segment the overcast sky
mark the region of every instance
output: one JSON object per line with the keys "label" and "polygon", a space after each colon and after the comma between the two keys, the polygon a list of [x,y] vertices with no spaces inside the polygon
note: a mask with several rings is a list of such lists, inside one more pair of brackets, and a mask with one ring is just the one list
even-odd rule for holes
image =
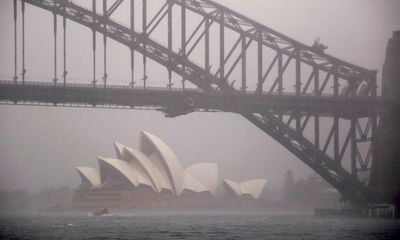
{"label": "overcast sky", "polygon": [[[221,178],[226,177],[240,181],[252,178],[267,178],[269,182],[267,187],[273,189],[281,189],[283,176],[289,167],[295,171],[295,178],[307,177],[311,174],[311,170],[268,136],[239,115],[224,113],[195,113],[173,119],[166,119],[160,112],[152,111],[57,108],[52,107],[0,106],[0,189],[11,190],[17,188],[24,188],[35,191],[44,187],[54,187],[62,185],[73,187],[79,185],[79,178],[74,170],[75,166],[84,165],[97,167],[96,156],[114,157],[113,141],[117,141],[131,147],[137,147],[139,132],[145,130],[159,136],[173,149],[184,167],[199,162],[207,161],[219,164]],[[345,60],[367,68],[381,70],[384,60],[386,44],[394,30],[400,30],[400,0],[351,0],[345,1],[325,0],[219,0],[219,2],[253,19],[310,46],[318,35],[324,44],[329,46],[328,53]],[[27,6],[27,80],[52,79],[52,21],[51,14],[31,6]],[[69,70],[72,81],[91,81],[91,35],[89,30],[74,24],[69,24]],[[0,79],[11,79],[13,74],[13,48],[12,1],[0,1]],[[109,74],[114,83],[125,83],[129,76],[129,53],[126,47],[110,41],[109,48],[110,61]],[[160,81],[160,76],[166,78],[165,71],[149,69],[149,75],[153,77],[154,82]],[[128,11],[116,13],[115,18],[124,23],[128,20]],[[82,4],[90,5],[90,1],[81,1]],[[99,66],[99,77],[102,70]],[[179,84],[177,76],[175,82]]]}

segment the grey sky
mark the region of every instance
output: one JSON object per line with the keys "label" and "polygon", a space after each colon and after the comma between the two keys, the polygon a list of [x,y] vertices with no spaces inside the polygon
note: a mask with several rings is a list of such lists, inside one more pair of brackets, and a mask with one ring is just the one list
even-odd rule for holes
{"label": "grey sky", "polygon": [[[73,187],[78,184],[79,178],[74,171],[74,166],[81,165],[97,166],[96,156],[114,156],[112,142],[115,140],[132,147],[138,147],[138,137],[140,130],[148,130],[163,139],[176,153],[185,167],[193,163],[204,161],[219,163],[221,177],[228,177],[238,180],[255,177],[266,177],[269,181],[268,188],[280,188],[285,171],[289,168],[295,169],[295,177],[307,177],[312,171],[268,136],[240,116],[226,113],[196,113],[173,119],[166,119],[160,112],[117,110],[57,108],[15,106],[0,106],[0,189],[13,189],[19,187],[35,190],[45,187],[64,185]],[[316,36],[320,36],[323,43],[329,46],[328,53],[345,60],[367,68],[381,70],[384,59],[386,43],[393,30],[400,30],[400,0],[352,0],[348,1],[324,0],[218,0],[223,4],[282,33],[311,46]],[[31,6],[27,6],[27,61],[28,79],[52,79],[52,19],[50,14]],[[68,59],[71,77],[78,81],[91,81],[91,36],[90,31],[75,24],[69,24],[69,41],[70,55]],[[12,1],[0,1],[0,79],[10,79],[13,74],[13,46]],[[129,56],[127,48],[111,41],[109,47],[109,74],[114,83],[122,83],[129,78]],[[150,70],[149,74],[156,83],[165,84],[160,78],[166,78],[165,70],[155,71]],[[125,22],[127,13],[121,12],[118,20]],[[98,75],[100,79],[102,60],[98,57]],[[179,84],[179,78],[175,76],[176,84]],[[91,1],[80,1],[89,5]],[[140,68],[136,73],[140,78]],[[99,38],[99,56],[101,47]]]}

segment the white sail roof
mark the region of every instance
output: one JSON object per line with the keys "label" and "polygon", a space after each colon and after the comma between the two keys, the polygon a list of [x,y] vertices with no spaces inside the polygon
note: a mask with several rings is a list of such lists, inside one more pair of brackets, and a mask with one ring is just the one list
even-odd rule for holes
{"label": "white sail roof", "polygon": [[[150,182],[142,175],[129,163],[125,161],[117,159],[107,158],[98,157],[98,160],[110,166],[116,170],[121,174],[121,177],[123,177],[129,181],[132,185],[136,187],[140,185],[152,186],[151,182]],[[108,174],[100,168],[101,172],[99,173],[104,174]]]}
{"label": "white sail roof", "polygon": [[160,139],[152,134],[148,133],[149,132],[142,131],[140,137],[140,151],[141,151],[149,156],[155,156],[154,153],[157,153],[158,157],[151,157],[155,160],[160,162],[168,177],[168,179],[176,195],[180,195],[183,190],[184,176],[183,170],[181,165],[173,151]]}
{"label": "white sail roof", "polygon": [[264,187],[267,181],[268,180],[262,179],[257,179],[246,181],[240,184],[233,181],[231,180],[225,179],[223,180],[225,188],[227,191],[239,196],[244,195],[249,195],[253,197],[254,199],[258,199],[261,194]]}
{"label": "white sail roof", "polygon": [[267,181],[268,180],[262,179],[253,179],[255,180],[250,180],[242,183],[240,184],[241,188],[242,194],[247,194],[251,195],[254,199],[258,199]]}
{"label": "white sail roof", "polygon": [[98,170],[94,168],[88,167],[76,167],[76,169],[81,178],[82,183],[87,183],[91,185],[89,186],[96,186],[100,185],[101,181],[100,180],[100,175]]}
{"label": "white sail roof", "polygon": [[240,184],[230,180],[226,179],[223,180],[225,188],[228,192],[229,192],[239,196],[242,194],[241,191],[241,189]]}
{"label": "white sail roof", "polygon": [[196,179],[192,176],[188,174],[185,174],[184,179],[184,190],[188,190],[192,192],[198,193],[205,192],[210,192],[210,190]]}
{"label": "white sail roof", "polygon": [[160,193],[163,189],[171,192],[173,192],[173,188],[171,184],[172,184],[168,176],[168,174],[161,159],[161,158],[158,153],[154,153],[150,156],[149,157],[150,159],[152,164],[156,170],[156,172],[157,172],[155,181],[157,181],[159,185],[159,187]]}
{"label": "white sail roof", "polygon": [[207,188],[207,189],[211,194],[215,195],[217,190],[218,182],[218,168],[217,164],[211,163],[200,163],[191,166],[185,169],[185,176],[188,175],[192,176],[194,178],[200,183]]}
{"label": "white sail roof", "polygon": [[[208,192],[214,195],[216,194],[218,183],[218,168],[217,164],[211,163],[201,163],[190,166],[184,170],[173,151],[159,138],[148,132],[142,131],[140,137],[140,151],[135,149],[129,148],[117,142],[114,143],[117,159],[98,157],[99,165],[99,171],[93,168],[83,167],[77,167],[76,169],[86,187],[99,186],[110,187],[128,183],[135,187],[143,185],[150,187],[157,192],[162,192],[166,190],[178,196],[185,190],[197,193]],[[236,195],[249,195],[256,199],[259,198],[266,183],[266,179],[256,179],[238,183],[228,179],[224,179],[223,183],[226,190]]]}
{"label": "white sail roof", "polygon": [[123,160],[123,155],[122,157],[123,151],[123,150],[125,146],[117,142],[114,142],[114,147],[116,155],[116,158],[122,160]]}
{"label": "white sail roof", "polygon": [[154,164],[153,160],[149,157],[143,153],[135,149],[125,147],[123,151],[123,158],[125,161],[129,161],[140,173],[151,181],[154,190],[158,192],[161,192],[161,181],[162,177],[160,171]]}

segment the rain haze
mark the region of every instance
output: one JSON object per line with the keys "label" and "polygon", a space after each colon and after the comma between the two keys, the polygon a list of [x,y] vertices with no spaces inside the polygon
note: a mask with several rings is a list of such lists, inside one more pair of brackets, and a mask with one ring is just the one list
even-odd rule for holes
{"label": "rain haze", "polygon": [[[228,113],[195,113],[171,119],[164,117],[162,113],[155,111],[140,111],[14,106],[0,106],[0,189],[7,190],[21,188],[36,191],[44,187],[54,187],[62,185],[73,187],[79,183],[73,168],[78,165],[94,166],[96,156],[113,156],[113,140],[135,147],[138,145],[138,135],[141,130],[146,130],[159,136],[170,145],[185,166],[204,161],[219,163],[222,176],[243,179],[250,177],[268,178],[268,189],[281,189],[286,169],[294,169],[295,178],[306,177],[312,173],[308,167],[268,136],[239,115]],[[273,1],[257,0],[244,1],[236,0],[220,0],[219,2],[255,20],[307,45],[311,45],[316,37],[320,37],[322,42],[330,48],[326,51],[332,55],[363,67],[380,71],[384,60],[386,43],[393,30],[399,27],[400,17],[400,3],[395,0],[376,1],[354,0],[345,2],[330,0]],[[26,56],[27,79],[52,80],[52,52],[52,27],[51,14],[27,4],[27,21],[26,25],[27,37]],[[91,78],[91,34],[89,30],[72,23],[68,26],[69,62],[69,78],[89,82]],[[0,75],[2,79],[11,79],[13,74],[13,33],[12,1],[0,1],[0,21],[1,27],[0,44]],[[130,79],[128,48],[109,40],[109,74],[112,83],[122,84]],[[150,81],[162,82],[166,72],[155,72],[150,68],[148,74]],[[128,11],[115,17],[122,22],[129,22]],[[101,54],[99,53],[99,76],[101,76]],[[90,1],[81,1],[80,3],[90,7]],[[99,50],[101,38],[99,34]]]}
{"label": "rain haze", "polygon": [[0,5],[0,239],[51,239],[68,237],[72,239],[264,239],[268,236],[274,239],[399,239],[400,185],[398,110],[400,91],[400,0],[143,0],[40,0],[1,0]]}

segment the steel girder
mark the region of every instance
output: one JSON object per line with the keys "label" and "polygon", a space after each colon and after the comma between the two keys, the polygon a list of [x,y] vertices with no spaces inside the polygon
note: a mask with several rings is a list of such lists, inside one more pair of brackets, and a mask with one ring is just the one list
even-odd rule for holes
{"label": "steel girder", "polygon": [[[309,47],[241,15],[225,7],[208,0],[168,0],[148,25],[144,26],[144,32],[140,33],[119,24],[108,17],[122,2],[117,0],[109,10],[110,14],[101,15],[77,5],[69,1],[53,0],[21,0],[47,10],[76,22],[104,35],[142,54],[144,59],[149,58],[182,76],[184,80],[188,80],[205,91],[214,91],[216,85],[224,92],[236,92],[228,78],[241,60],[242,64],[242,91],[246,92],[246,52],[249,46],[254,42],[258,44],[258,85],[255,93],[260,95],[271,94],[277,89],[279,95],[283,96],[283,74],[293,59],[295,63],[296,74],[295,95],[299,97],[308,95],[311,83],[314,82],[313,95],[322,96],[329,81],[333,83],[333,99],[346,98],[358,98],[358,89],[361,84],[365,85],[362,96],[372,99],[375,105],[376,95],[376,72],[365,69],[332,57],[313,47]],[[355,158],[359,161],[361,168],[366,169],[374,153],[372,143],[377,121],[375,113],[371,111],[367,125],[363,131],[356,115],[352,116],[350,131],[345,140],[344,147],[340,150],[339,143],[339,116],[335,116],[333,126],[323,150],[319,146],[319,137],[316,130],[314,145],[303,136],[302,132],[310,119],[309,114],[302,123],[301,118],[305,111],[294,110],[290,111],[296,125],[295,129],[282,121],[282,112],[277,118],[269,114],[268,110],[252,114],[241,109],[240,113],[283,145],[316,171],[330,183],[351,200],[358,203],[367,202],[370,198],[367,188],[357,181],[357,166]],[[172,51],[170,35],[172,26],[171,19],[171,8],[174,4],[181,6],[182,19],[186,19],[186,10],[202,15],[203,20],[187,41],[186,36],[182,36],[182,47],[180,52],[176,53]],[[210,71],[209,58],[209,26],[214,23],[219,24],[220,54],[219,69],[213,73]],[[167,48],[152,40],[149,36],[167,14],[168,15],[169,41]],[[205,68],[195,64],[188,57],[198,44],[203,37],[206,44],[205,55]],[[229,53],[225,56],[225,28],[236,32],[240,36]],[[343,154],[350,141],[352,152],[352,174],[347,173],[341,165]],[[263,68],[263,47],[276,51],[276,55],[265,72]],[[357,148],[357,138],[371,143],[367,156],[367,161],[363,159]],[[277,66],[278,70],[278,76],[273,82],[272,86],[267,92],[263,92],[263,86],[272,69]],[[226,64],[238,46],[242,47],[241,52],[229,69],[225,69]],[[302,82],[301,71],[303,63],[313,69],[306,82]],[[330,142],[333,138],[334,157],[329,157],[326,153],[326,149]],[[346,81],[347,85],[339,95],[340,86],[339,80]],[[199,30],[202,24],[205,28],[198,39],[193,37]],[[321,72],[327,73],[321,85],[319,76]],[[186,33],[185,26],[185,21],[182,21],[182,32]],[[195,40],[191,47],[187,48],[191,40]],[[314,116],[315,120],[320,116]]]}
{"label": "steel girder", "polygon": [[[110,18],[95,14],[91,11],[75,4],[75,3],[69,1],[49,0],[22,0],[22,1],[57,14],[61,16],[65,16],[69,19],[89,28],[93,29],[98,32],[104,34],[108,37],[140,53],[145,55],[160,64],[183,76],[200,88],[206,90],[211,90],[210,84],[219,84],[219,79],[212,75],[207,73],[206,71],[197,65],[187,60],[188,59],[173,52],[140,33],[133,32],[128,28],[113,21]],[[105,29],[102,25],[106,25]]]}
{"label": "steel girder", "polygon": [[[185,7],[218,23],[238,33],[256,41],[261,41],[263,45],[280,52],[288,56],[295,58],[299,57],[302,62],[319,68],[331,74],[336,74],[335,69],[336,68],[338,76],[349,81],[364,81],[373,84],[373,78],[376,72],[355,65],[336,58],[322,52],[318,51],[312,47],[308,46],[278,32],[270,28],[240,14],[222,5],[216,3],[210,0],[169,0],[178,5],[185,5]],[[377,85],[371,85],[371,93]],[[300,54],[300,56],[295,55],[297,50]],[[256,31],[258,35],[251,34]]]}
{"label": "steel girder", "polygon": [[285,124],[278,118],[268,111],[263,114],[242,113],[242,115],[278,142],[287,148],[292,153],[300,159],[315,171],[340,192],[350,201],[357,204],[367,204],[371,199],[371,194],[367,188],[358,181],[339,164],[322,152],[303,136]]}

